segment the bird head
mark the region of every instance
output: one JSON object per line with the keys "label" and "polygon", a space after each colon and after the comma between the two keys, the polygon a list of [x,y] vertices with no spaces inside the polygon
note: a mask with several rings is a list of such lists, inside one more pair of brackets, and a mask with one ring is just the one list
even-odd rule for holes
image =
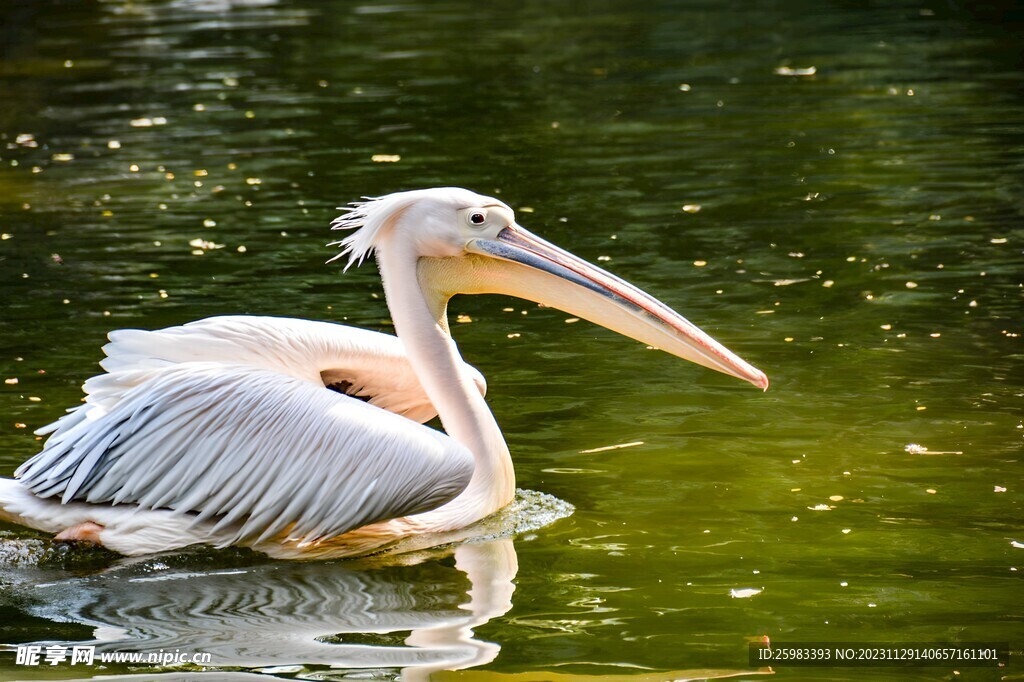
{"label": "bird head", "polygon": [[342,245],[342,250],[333,260],[348,256],[346,268],[360,264],[376,249],[387,249],[389,244],[400,244],[418,256],[431,257],[456,257],[465,254],[470,243],[479,238],[496,238],[501,230],[515,223],[514,211],[502,201],[461,188],[447,187],[399,192],[350,204],[346,213],[332,222],[332,229],[356,229],[352,234],[331,245]]}
{"label": "bird head", "polygon": [[361,263],[373,250],[401,249],[416,259],[421,286],[443,301],[455,294],[498,293],[523,298],[554,307],[680,357],[746,381],[767,391],[768,377],[656,298],[610,273],[534,235],[517,223],[512,209],[504,202],[460,188],[436,188],[401,192],[354,203],[332,225],[332,229],[355,229],[354,233],[335,243],[343,248],[336,258],[348,257],[347,267]]}

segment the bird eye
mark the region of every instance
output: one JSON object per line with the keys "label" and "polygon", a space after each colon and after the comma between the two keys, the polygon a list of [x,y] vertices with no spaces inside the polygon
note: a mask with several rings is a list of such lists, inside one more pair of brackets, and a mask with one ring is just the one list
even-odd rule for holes
{"label": "bird eye", "polygon": [[473,212],[469,217],[469,221],[474,225],[482,225],[486,221],[486,217],[483,213],[479,212]]}

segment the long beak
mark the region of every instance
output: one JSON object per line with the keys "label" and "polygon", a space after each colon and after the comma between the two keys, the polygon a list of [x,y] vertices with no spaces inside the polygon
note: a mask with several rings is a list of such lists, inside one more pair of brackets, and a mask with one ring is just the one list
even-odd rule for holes
{"label": "long beak", "polygon": [[529,299],[565,311],[682,358],[747,381],[766,391],[770,382],[766,375],[740,358],[666,305],[629,283],[543,240],[514,223],[499,232],[495,239],[476,239],[468,242],[467,251],[521,266],[512,270],[497,268],[485,273],[475,290],[508,294]]}

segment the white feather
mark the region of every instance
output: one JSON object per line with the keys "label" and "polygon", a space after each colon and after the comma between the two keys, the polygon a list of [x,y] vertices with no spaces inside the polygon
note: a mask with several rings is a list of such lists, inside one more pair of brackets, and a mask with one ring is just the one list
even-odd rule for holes
{"label": "white feather", "polygon": [[[349,381],[358,395],[368,397],[370,404],[424,423],[437,414],[416,377],[401,341],[395,336],[333,323],[289,318],[238,315],[206,318],[181,326],[152,331],[130,329],[110,332],[110,342],[102,348],[107,356],[100,364],[108,372],[89,379],[84,385],[89,410],[113,406],[127,390],[148,380],[153,374],[174,364],[197,361],[265,368],[321,386],[326,382]],[[478,370],[465,365],[482,395],[486,393],[486,382]],[[56,430],[61,420],[36,432],[42,435]]]}
{"label": "white feather", "polygon": [[[182,514],[192,513],[196,522],[214,521],[214,533],[234,529],[228,544],[273,535],[284,530],[308,540],[323,540],[375,522],[431,510],[455,498],[468,483],[473,471],[472,457],[467,449],[441,433],[357,400],[264,369],[193,362],[170,366],[129,391],[79,438],[62,440],[59,458],[74,463],[53,480],[53,455],[48,448],[19,469],[20,483],[42,498],[61,494],[63,502],[130,503],[142,509],[168,508]],[[297,505],[295,499],[315,496],[327,502],[319,505]],[[364,493],[369,485],[377,485],[372,504],[365,504]],[[140,413],[142,405],[154,408]]]}
{"label": "white feather", "polygon": [[418,235],[429,235],[433,231],[443,230],[448,227],[446,214],[442,213],[435,224],[430,224],[431,208],[449,208],[452,204],[463,207],[478,205],[494,200],[462,188],[446,187],[397,192],[381,197],[367,197],[340,209],[347,212],[331,222],[331,230],[356,230],[352,234],[336,242],[331,242],[329,246],[342,246],[341,251],[327,262],[348,257],[345,270],[354,265],[360,265],[379,245],[389,229],[402,217],[406,210],[415,204],[419,215],[425,224],[416,226]]}
{"label": "white feather", "polygon": [[[85,382],[86,402],[40,432],[52,434],[41,452],[17,469],[18,485],[40,498],[57,498],[65,504],[128,505],[137,510],[171,510],[189,523],[192,543],[204,533],[220,545],[257,542],[283,532],[306,541],[322,540],[374,522],[434,509],[455,497],[467,484],[474,468],[470,452],[447,436],[400,415],[426,421],[436,414],[409,364],[402,343],[396,337],[335,324],[283,318],[227,316],[156,331],[126,330],[112,332],[102,365],[108,372]],[[325,389],[324,380],[348,382],[349,389],[369,399],[368,403]],[[467,365],[481,393],[486,389],[482,375]]]}

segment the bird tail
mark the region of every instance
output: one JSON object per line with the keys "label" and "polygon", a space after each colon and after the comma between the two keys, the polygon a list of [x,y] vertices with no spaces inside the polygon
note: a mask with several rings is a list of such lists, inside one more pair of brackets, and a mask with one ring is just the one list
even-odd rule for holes
{"label": "bird tail", "polygon": [[61,529],[54,523],[55,519],[49,518],[53,515],[50,509],[57,504],[53,501],[40,499],[18,481],[14,479],[0,477],[0,521],[28,527],[47,532],[57,532]]}

